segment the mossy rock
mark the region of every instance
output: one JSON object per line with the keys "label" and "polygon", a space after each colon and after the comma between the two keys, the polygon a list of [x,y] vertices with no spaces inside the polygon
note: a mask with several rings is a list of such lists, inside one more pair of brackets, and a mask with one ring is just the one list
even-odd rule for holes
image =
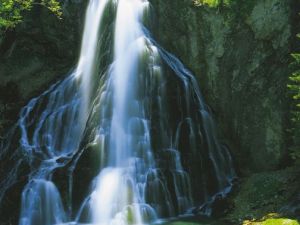
{"label": "mossy rock", "polygon": [[300,225],[298,221],[286,218],[271,218],[261,221],[245,221],[244,220],[243,225]]}
{"label": "mossy rock", "polygon": [[[280,213],[282,208],[289,203],[291,199],[293,199],[296,194],[300,184],[298,179],[300,171],[297,167],[293,167],[283,170],[279,171],[258,173],[251,176],[247,178],[242,179],[239,189],[238,193],[233,198],[234,210],[227,216],[230,221],[238,222],[240,223],[246,219],[251,220],[256,220],[271,212]],[[263,218],[263,220],[270,219],[268,218]]]}
{"label": "mossy rock", "polygon": [[155,14],[155,26],[151,31],[156,40],[166,49],[178,57],[195,75],[199,82],[200,87],[207,104],[211,107],[218,125],[233,155],[242,174],[247,175],[258,172],[278,169],[286,157],[287,129],[286,116],[288,112],[288,102],[286,96],[287,89],[286,84],[289,75],[288,60],[292,45],[292,33],[294,28],[290,18],[299,10],[292,6],[292,0],[281,1],[277,0],[166,0],[150,0]]}

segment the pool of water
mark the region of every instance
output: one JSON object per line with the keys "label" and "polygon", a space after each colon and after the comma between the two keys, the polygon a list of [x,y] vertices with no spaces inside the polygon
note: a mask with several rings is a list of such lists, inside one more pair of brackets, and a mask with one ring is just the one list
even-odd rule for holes
{"label": "pool of water", "polygon": [[181,218],[177,218],[166,220],[161,220],[151,225],[230,225],[230,224],[216,219],[212,219],[195,217],[183,217]]}

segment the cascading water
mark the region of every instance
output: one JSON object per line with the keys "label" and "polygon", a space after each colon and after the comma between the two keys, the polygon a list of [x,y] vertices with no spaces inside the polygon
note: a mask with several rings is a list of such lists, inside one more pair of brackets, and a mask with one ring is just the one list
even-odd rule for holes
{"label": "cascading water", "polygon": [[[218,141],[214,122],[202,98],[196,81],[193,76],[178,59],[161,48],[142,24],[150,11],[149,2],[145,0],[90,0],[88,7],[80,57],[77,67],[65,80],[54,85],[39,97],[32,100],[23,109],[15,129],[20,129],[20,136],[15,132],[7,138],[7,145],[3,144],[1,158],[6,158],[13,139],[20,138],[20,145],[17,150],[23,155],[30,168],[28,182],[23,191],[19,225],[50,225],[66,223],[79,224],[83,223],[109,225],[149,224],[160,218],[172,217],[187,213],[211,214],[210,205],[217,196],[224,197],[230,190],[235,174],[228,149]],[[15,181],[16,177],[4,179],[0,189],[0,198]],[[60,185],[60,180],[56,178],[58,171],[66,171],[67,187]],[[11,173],[19,169],[19,160]]]}

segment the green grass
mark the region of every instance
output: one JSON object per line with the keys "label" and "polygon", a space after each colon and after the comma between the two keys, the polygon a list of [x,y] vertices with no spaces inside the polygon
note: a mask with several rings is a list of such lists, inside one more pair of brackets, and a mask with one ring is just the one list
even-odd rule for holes
{"label": "green grass", "polygon": [[272,219],[267,219],[263,221],[256,221],[258,222],[250,221],[244,221],[243,225],[300,225],[298,221],[284,218],[276,218],[278,219],[270,218]]}
{"label": "green grass", "polygon": [[282,219],[267,219],[267,220],[262,222],[262,225],[299,225],[299,224],[296,220],[286,219],[280,218]]}

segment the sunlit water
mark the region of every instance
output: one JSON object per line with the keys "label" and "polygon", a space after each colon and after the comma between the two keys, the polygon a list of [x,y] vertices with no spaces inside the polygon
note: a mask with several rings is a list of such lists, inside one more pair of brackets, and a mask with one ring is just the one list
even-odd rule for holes
{"label": "sunlit water", "polygon": [[[230,190],[235,174],[228,149],[219,142],[215,125],[208,108],[203,101],[197,82],[193,76],[177,58],[160,47],[142,25],[151,10],[147,0],[90,0],[87,10],[80,58],[77,66],[65,80],[54,85],[40,96],[32,100],[22,110],[15,129],[21,131],[10,134],[2,150],[2,159],[8,152],[13,140],[19,137],[20,147],[16,150],[21,152],[31,171],[28,182],[23,191],[19,225],[89,224],[110,225],[150,224],[160,219],[195,213],[211,215],[211,204],[216,197],[224,197]],[[90,179],[90,187],[80,205],[73,207],[72,197],[78,188],[72,184],[74,171],[80,171],[80,159],[93,148],[98,153],[91,157],[99,157],[98,174]],[[67,170],[67,188],[61,189],[57,186],[61,181],[53,178],[59,170]],[[0,198],[18,178],[13,176],[3,180],[0,187]],[[18,169],[21,162],[17,160],[10,174],[14,174]],[[74,177],[89,176],[75,173]]]}

